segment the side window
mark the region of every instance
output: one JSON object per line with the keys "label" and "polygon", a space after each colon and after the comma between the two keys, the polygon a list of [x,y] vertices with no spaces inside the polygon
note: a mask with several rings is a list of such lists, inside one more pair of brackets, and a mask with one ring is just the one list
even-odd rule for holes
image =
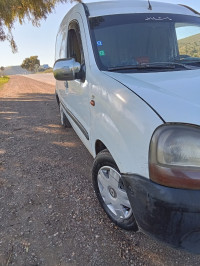
{"label": "side window", "polygon": [[77,22],[76,21],[72,21],[69,26],[68,33],[67,51],[67,57],[70,58],[75,58],[75,60],[81,64],[84,64],[84,57],[82,45],[81,39],[79,26]]}
{"label": "side window", "polygon": [[67,35],[67,29],[63,27],[62,29],[61,27],[57,35],[56,42],[56,54],[55,58],[56,60],[66,58],[66,51]]}

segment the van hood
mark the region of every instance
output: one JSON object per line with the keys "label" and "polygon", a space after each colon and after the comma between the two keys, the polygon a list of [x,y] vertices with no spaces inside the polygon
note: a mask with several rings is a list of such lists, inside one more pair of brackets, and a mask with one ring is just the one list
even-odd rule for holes
{"label": "van hood", "polygon": [[165,122],[177,122],[195,124],[200,125],[200,69],[196,70],[191,70],[179,71],[167,72],[145,73],[134,74],[107,72],[103,72],[107,75],[118,81],[127,87],[135,93],[151,106]]}

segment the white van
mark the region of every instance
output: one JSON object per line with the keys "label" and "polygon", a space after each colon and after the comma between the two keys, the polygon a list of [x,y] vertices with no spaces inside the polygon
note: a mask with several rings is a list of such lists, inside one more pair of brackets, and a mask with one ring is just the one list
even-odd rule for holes
{"label": "white van", "polygon": [[57,80],[56,95],[60,108],[61,122],[64,127],[72,127],[95,159],[92,171],[95,192],[104,210],[114,223],[127,230],[141,230],[175,247],[186,249],[200,254],[200,14],[187,6],[175,5],[144,0],[121,0],[78,4],[73,7],[62,21],[57,37],[56,50],[56,61],[54,67],[54,75]]}

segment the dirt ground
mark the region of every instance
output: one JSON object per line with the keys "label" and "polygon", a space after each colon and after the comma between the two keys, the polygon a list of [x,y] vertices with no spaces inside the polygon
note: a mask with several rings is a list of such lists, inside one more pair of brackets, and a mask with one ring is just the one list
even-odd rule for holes
{"label": "dirt ground", "polygon": [[22,76],[26,77],[42,82],[47,84],[54,85],[56,84],[56,81],[53,75],[53,73],[48,73],[44,74],[40,73],[41,74],[34,74],[24,75]]}
{"label": "dirt ground", "polygon": [[91,181],[91,168],[93,160],[88,152],[72,129],[65,129],[60,126],[58,109],[54,95],[55,87],[51,85],[20,76],[13,76],[8,84],[0,89],[0,265],[43,265],[47,266],[62,265],[182,265],[200,265],[200,257],[181,251],[175,250],[146,236],[140,232],[136,233],[127,232],[118,228],[111,223],[99,205],[94,193]]}

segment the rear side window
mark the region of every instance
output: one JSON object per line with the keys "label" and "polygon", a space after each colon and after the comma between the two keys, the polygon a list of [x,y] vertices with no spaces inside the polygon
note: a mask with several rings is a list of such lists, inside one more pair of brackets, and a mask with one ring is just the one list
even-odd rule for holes
{"label": "rear side window", "polygon": [[57,36],[56,43],[56,57],[55,59],[57,60],[61,58],[66,58],[66,49],[67,33],[65,28],[61,28]]}
{"label": "rear side window", "polygon": [[84,55],[82,45],[81,37],[80,33],[80,29],[77,21],[72,21],[69,26],[68,33],[67,50],[67,57],[69,58],[73,58],[78,62],[81,64],[84,64]]}

